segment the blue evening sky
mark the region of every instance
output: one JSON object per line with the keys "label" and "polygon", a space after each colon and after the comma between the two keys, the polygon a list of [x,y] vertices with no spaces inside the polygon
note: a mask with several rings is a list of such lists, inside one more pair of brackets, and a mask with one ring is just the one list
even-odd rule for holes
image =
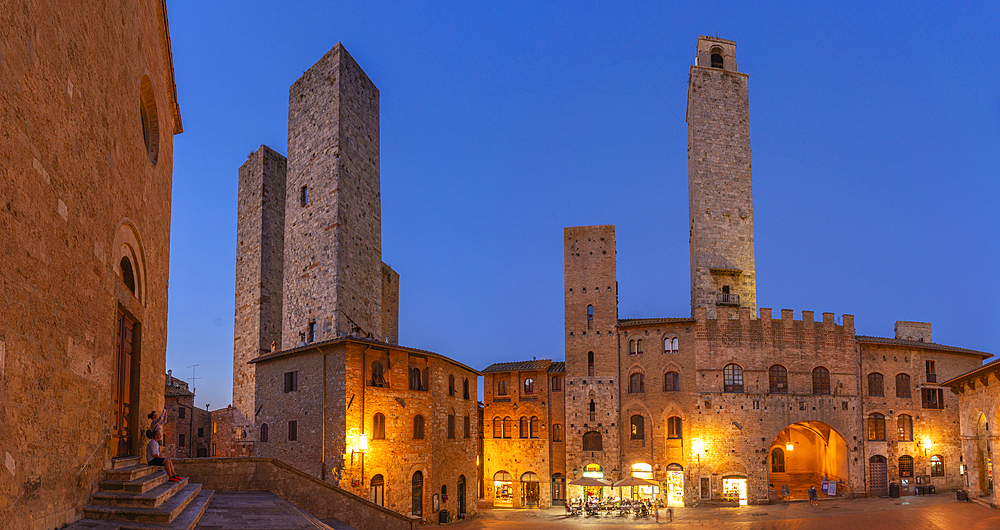
{"label": "blue evening sky", "polygon": [[438,352],[480,369],[495,361],[563,357],[563,227],[593,224],[616,224],[620,318],[690,316],[685,109],[688,73],[699,34],[735,40],[740,70],[749,73],[758,306],[855,315],[858,334],[892,336],[896,319],[932,322],[934,342],[1000,353],[1000,288],[997,203],[1000,198],[1000,56],[997,45],[1000,11],[996,2],[976,2],[962,8],[935,2],[532,2],[250,2],[170,0],[168,6],[174,65],[185,133],[175,137],[167,367],[186,380],[197,363],[197,405],[217,408],[231,403],[238,167],[263,143],[286,154],[288,86],[340,40],[381,91],[382,259],[401,274],[400,344]]}

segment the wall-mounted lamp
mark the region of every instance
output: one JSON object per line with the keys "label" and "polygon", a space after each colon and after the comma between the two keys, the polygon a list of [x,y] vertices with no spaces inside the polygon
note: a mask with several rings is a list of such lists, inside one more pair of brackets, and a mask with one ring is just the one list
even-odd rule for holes
{"label": "wall-mounted lamp", "polygon": [[794,446],[792,442],[788,442],[785,446],[786,451],[792,451],[794,450]]}
{"label": "wall-mounted lamp", "polygon": [[700,457],[704,451],[704,444],[703,440],[699,438],[695,438],[692,442],[692,450],[697,457],[699,463],[700,465]]}
{"label": "wall-mounted lamp", "polygon": [[926,436],[922,442],[922,446],[924,447],[925,451],[925,456],[927,456],[928,452],[928,451],[932,446],[932,442],[930,438]]}
{"label": "wall-mounted lamp", "polygon": [[354,464],[354,457],[356,453],[359,453],[361,457],[361,478],[359,482],[356,482],[352,485],[357,486],[364,481],[364,457],[368,447],[368,435],[364,433],[360,433],[358,441],[357,448],[351,450],[351,463]]}

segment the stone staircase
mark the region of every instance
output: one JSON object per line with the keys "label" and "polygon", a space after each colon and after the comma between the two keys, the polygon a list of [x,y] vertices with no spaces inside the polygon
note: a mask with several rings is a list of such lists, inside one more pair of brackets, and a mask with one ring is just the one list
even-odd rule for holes
{"label": "stone staircase", "polygon": [[135,530],[193,530],[205,512],[214,494],[212,490],[202,490],[201,484],[190,484],[187,478],[177,482],[171,482],[163,468],[141,464],[138,456],[113,459],[111,469],[105,472],[105,479],[99,483],[99,491],[92,496],[92,504],[84,509],[85,518],[66,529]]}

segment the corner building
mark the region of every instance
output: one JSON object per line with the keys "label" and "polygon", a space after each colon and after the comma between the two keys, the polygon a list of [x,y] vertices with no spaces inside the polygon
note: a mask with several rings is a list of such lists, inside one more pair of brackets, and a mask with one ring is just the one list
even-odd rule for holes
{"label": "corner building", "polygon": [[[556,477],[566,477],[565,499],[608,493],[572,484],[585,476],[613,482],[633,476],[653,481],[655,485],[625,489],[625,495],[662,500],[671,507],[708,503],[757,504],[804,498],[809,487],[840,497],[885,496],[894,482],[905,496],[932,485],[939,491],[963,486],[962,461],[978,454],[980,490],[992,493],[988,450],[961,445],[963,433],[985,431],[986,419],[999,407],[994,404],[972,406],[962,419],[974,427],[960,426],[957,401],[941,382],[975,369],[992,354],[932,343],[930,323],[897,321],[894,338],[856,336],[853,316],[801,311],[799,320],[790,309],[757,308],[748,107],[748,74],[738,71],[733,41],[699,36],[696,64],[690,67],[687,108],[690,206],[691,317],[618,319],[615,228],[609,225],[573,227],[564,229],[565,371],[564,403],[565,443],[511,443],[504,427],[484,431],[487,485],[492,470],[526,464],[543,468],[541,458],[549,453],[550,493],[538,502],[558,504]],[[484,404],[486,421],[520,417],[522,409],[494,396]],[[487,379],[487,396],[498,380],[534,366],[526,361],[490,366]],[[511,474],[515,501],[502,503],[486,494],[495,506],[518,505],[519,479]],[[554,392],[549,391],[548,417],[559,418]],[[973,378],[966,377],[951,389],[974,388]]]}

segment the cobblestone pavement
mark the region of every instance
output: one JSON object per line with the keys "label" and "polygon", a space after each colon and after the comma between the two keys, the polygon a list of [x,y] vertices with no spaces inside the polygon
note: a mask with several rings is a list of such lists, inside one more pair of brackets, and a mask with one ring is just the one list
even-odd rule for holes
{"label": "cobblestone pavement", "polygon": [[747,530],[875,529],[882,530],[977,530],[1000,529],[1000,512],[975,503],[956,502],[953,496],[936,495],[929,497],[906,497],[898,499],[829,500],[821,502],[819,506],[811,507],[805,502],[763,506],[752,506],[737,508],[674,508],[674,522],[669,522],[664,509],[660,509],[660,520],[657,524],[654,518],[566,516],[563,508],[537,510],[480,510],[478,518],[449,525],[453,530],[512,529],[520,530],[572,528],[607,529],[626,527],[633,528],[657,528],[674,527],[682,529]]}
{"label": "cobblestone pavement", "polygon": [[331,521],[328,527],[314,517],[270,492],[224,492],[216,491],[204,515],[195,530],[327,530],[331,527],[338,529],[351,529],[346,526],[337,526],[339,522]]}

